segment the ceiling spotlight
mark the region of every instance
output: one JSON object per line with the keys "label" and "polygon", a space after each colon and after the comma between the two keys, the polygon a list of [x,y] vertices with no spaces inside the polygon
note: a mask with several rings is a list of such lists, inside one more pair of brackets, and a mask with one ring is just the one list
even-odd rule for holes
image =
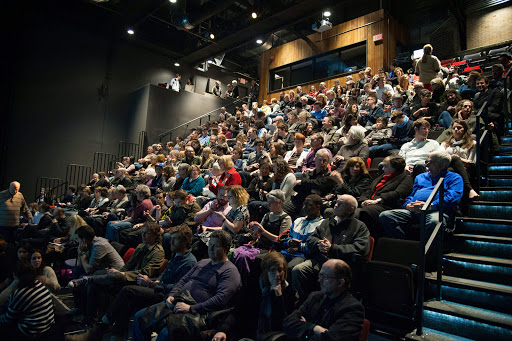
{"label": "ceiling spotlight", "polygon": [[257,44],[261,44],[264,42],[260,39],[257,39],[256,42]]}
{"label": "ceiling spotlight", "polygon": [[214,62],[211,60],[206,61],[209,63],[207,64],[212,64]]}
{"label": "ceiling spotlight", "polygon": [[179,67],[180,65],[177,61],[176,63],[175,61],[174,66]]}
{"label": "ceiling spotlight", "polygon": [[331,16],[331,12],[329,10],[325,10],[327,11],[324,11],[323,15],[325,16],[323,17],[330,17]]}
{"label": "ceiling spotlight", "polygon": [[133,35],[134,34],[134,30],[130,29],[128,29],[127,32],[128,34]]}
{"label": "ceiling spotlight", "polygon": [[254,19],[258,18],[256,17],[258,16],[256,12],[252,12],[251,17]]}
{"label": "ceiling spotlight", "polygon": [[215,39],[215,36],[212,32],[209,36],[211,40],[212,38],[212,40]]}
{"label": "ceiling spotlight", "polygon": [[176,3],[178,1],[176,0],[168,0],[172,3]]}

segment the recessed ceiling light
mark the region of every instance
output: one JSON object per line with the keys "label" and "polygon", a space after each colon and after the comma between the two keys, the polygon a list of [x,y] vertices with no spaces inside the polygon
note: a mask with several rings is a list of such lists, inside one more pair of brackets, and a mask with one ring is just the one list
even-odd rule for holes
{"label": "recessed ceiling light", "polygon": [[257,39],[256,42],[257,44],[261,44],[264,42],[260,39]]}
{"label": "recessed ceiling light", "polygon": [[215,39],[215,36],[212,32],[210,35],[210,39],[213,39],[211,40]]}
{"label": "recessed ceiling light", "polygon": [[325,10],[323,14],[326,18],[327,17],[331,16],[331,12],[329,10],[326,10],[326,12]]}
{"label": "recessed ceiling light", "polygon": [[251,17],[254,19],[258,18],[256,17],[258,16],[256,12],[252,12]]}
{"label": "recessed ceiling light", "polygon": [[180,65],[178,62],[176,62],[173,64],[177,67],[181,66]]}
{"label": "recessed ceiling light", "polygon": [[178,1],[176,0],[168,0],[172,3],[176,3]]}
{"label": "recessed ceiling light", "polygon": [[214,62],[211,60],[206,61],[210,64],[212,64]]}
{"label": "recessed ceiling light", "polygon": [[134,34],[134,30],[130,29],[128,29],[127,32],[128,34],[133,35]]}

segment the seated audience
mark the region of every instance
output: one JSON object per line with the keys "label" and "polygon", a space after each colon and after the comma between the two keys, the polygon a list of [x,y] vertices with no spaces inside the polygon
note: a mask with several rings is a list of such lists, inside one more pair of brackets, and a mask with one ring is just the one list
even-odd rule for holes
{"label": "seated audience", "polygon": [[369,156],[369,149],[368,144],[365,138],[365,129],[357,126],[353,126],[348,131],[344,145],[340,149],[333,159],[333,165],[337,168],[338,172],[342,171],[346,163],[350,158],[355,157],[360,157],[365,164]]}
{"label": "seated audience", "polygon": [[366,137],[367,144],[369,145],[369,154],[370,158],[375,157],[380,146],[384,145],[389,143],[392,135],[392,129],[388,125],[388,119],[385,117],[381,117],[376,120],[376,125],[372,127],[370,133]]}
{"label": "seated audience", "polygon": [[226,155],[221,157],[217,160],[219,166],[222,173],[219,179],[214,176],[210,176],[208,180],[209,182],[209,189],[215,194],[217,194],[218,189],[222,186],[230,187],[236,185],[241,185],[242,181],[239,173],[235,170],[233,161],[231,156]]}
{"label": "seated audience", "polygon": [[359,198],[363,192],[369,188],[371,182],[371,178],[362,159],[359,157],[351,157],[346,163],[341,173],[337,171],[332,171],[330,176],[336,184],[332,194],[331,194],[326,197],[332,196],[346,194]]}
{"label": "seated audience", "polygon": [[415,134],[413,140],[402,145],[400,149],[399,155],[405,159],[406,163],[406,171],[410,174],[412,174],[414,178],[419,174],[424,173],[426,170],[425,162],[431,153],[438,150],[440,148],[439,144],[435,140],[427,139],[430,129],[430,123],[423,119],[414,120],[413,126]]}
{"label": "seated audience", "polygon": [[202,194],[203,187],[205,187],[205,183],[203,178],[201,176],[201,171],[198,165],[192,165],[189,170],[190,175],[184,181],[181,188],[193,196],[198,196]]}

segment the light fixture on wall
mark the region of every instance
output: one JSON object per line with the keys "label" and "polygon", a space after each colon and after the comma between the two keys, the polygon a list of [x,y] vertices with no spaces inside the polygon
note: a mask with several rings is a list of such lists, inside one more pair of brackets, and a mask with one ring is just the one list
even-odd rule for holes
{"label": "light fixture on wall", "polygon": [[323,12],[323,16],[326,17],[330,17],[331,15],[331,13],[329,9],[327,9]]}
{"label": "light fixture on wall", "polygon": [[177,61],[176,63],[175,61],[174,66],[179,67],[180,65]]}
{"label": "light fixture on wall", "polygon": [[128,29],[127,32],[128,34],[133,35],[135,33],[133,29]]}
{"label": "light fixture on wall", "polygon": [[261,39],[257,39],[256,42],[258,44],[262,44],[263,42],[263,40]]}

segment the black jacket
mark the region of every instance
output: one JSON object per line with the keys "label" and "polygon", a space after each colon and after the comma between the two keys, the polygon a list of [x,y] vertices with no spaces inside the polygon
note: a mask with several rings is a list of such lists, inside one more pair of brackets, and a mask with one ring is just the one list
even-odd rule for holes
{"label": "black jacket", "polygon": [[360,202],[370,199],[375,200],[381,198],[382,200],[381,204],[393,208],[401,208],[405,198],[411,194],[413,186],[413,181],[411,175],[410,177],[405,171],[386,182],[384,186],[375,194],[374,198],[371,197],[375,191],[377,184],[383,179],[383,175],[380,176],[373,181],[368,189],[363,193],[359,199]]}

